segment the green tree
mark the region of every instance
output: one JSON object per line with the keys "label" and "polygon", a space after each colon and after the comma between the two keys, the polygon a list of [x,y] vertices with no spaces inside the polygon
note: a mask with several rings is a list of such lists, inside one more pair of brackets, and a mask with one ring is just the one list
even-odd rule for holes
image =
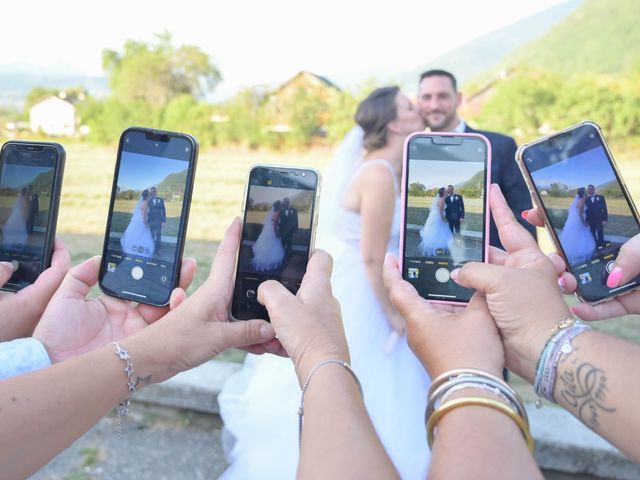
{"label": "green tree", "polygon": [[427,195],[427,190],[425,185],[420,182],[414,182],[410,184],[409,189],[409,195],[411,196],[415,196],[422,197]]}

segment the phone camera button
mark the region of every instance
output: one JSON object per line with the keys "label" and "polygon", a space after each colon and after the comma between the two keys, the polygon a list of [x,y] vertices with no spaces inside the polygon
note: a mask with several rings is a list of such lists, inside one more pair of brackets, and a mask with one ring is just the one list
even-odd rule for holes
{"label": "phone camera button", "polygon": [[136,266],[131,269],[131,275],[134,280],[139,280],[143,278],[144,274],[144,272],[142,268],[138,266]]}
{"label": "phone camera button", "polygon": [[444,268],[438,268],[435,272],[435,278],[438,282],[443,283],[445,283],[449,281],[450,277],[450,272],[448,269]]}
{"label": "phone camera button", "polygon": [[168,279],[169,278],[165,275],[162,275],[160,278],[160,279],[162,283],[166,283]]}
{"label": "phone camera button", "polygon": [[246,298],[251,300],[255,299],[256,295],[256,294],[255,290],[251,289],[248,289],[245,293]]}
{"label": "phone camera button", "polygon": [[605,268],[607,273],[611,273],[612,270],[615,264],[615,261],[610,261],[606,264]]}

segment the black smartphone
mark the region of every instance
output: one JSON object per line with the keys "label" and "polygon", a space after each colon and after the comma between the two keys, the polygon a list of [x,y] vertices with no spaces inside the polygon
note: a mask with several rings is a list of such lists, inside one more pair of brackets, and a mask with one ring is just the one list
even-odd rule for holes
{"label": "black smartphone", "polygon": [[99,286],[104,293],[120,298],[156,306],[167,306],[172,291],[178,284],[198,152],[198,145],[194,137],[186,134],[136,127],[132,127],[123,132],[120,138],[110,201],[99,279]]}
{"label": "black smartphone", "polygon": [[490,183],[490,143],[481,134],[435,133],[418,132],[410,136],[405,143],[402,189],[402,223],[400,243],[400,266],[404,279],[411,283],[422,297],[435,303],[458,305],[468,303],[474,290],[461,287],[450,278],[451,271],[470,261],[486,261],[488,257],[489,233],[489,210],[487,193]]}
{"label": "black smartphone", "polygon": [[250,170],[243,207],[243,223],[231,311],[232,318],[236,320],[261,319],[269,320],[267,311],[257,300],[258,285],[267,280],[274,278],[295,294],[300,286],[314,242],[320,181],[320,174],[315,169],[271,166],[255,166]]}
{"label": "black smartphone", "polygon": [[612,297],[626,293],[640,285],[640,275],[627,284],[613,289],[606,286],[608,277],[621,246],[632,237],[640,232],[640,223],[637,210],[618,170],[599,126],[593,122],[588,121],[570,127],[555,134],[521,146],[517,153],[517,160],[535,202],[544,214],[547,229],[557,249],[565,258],[569,271],[576,277],[578,285],[577,294],[581,300],[591,303],[597,303]]}
{"label": "black smartphone", "polygon": [[33,283],[42,272],[50,266],[55,240],[57,219],[65,162],[65,149],[56,143],[21,141],[9,141],[3,145],[0,154],[0,223],[2,230],[2,237],[0,247],[0,260],[14,263],[17,268],[11,278],[1,289],[15,292]]}

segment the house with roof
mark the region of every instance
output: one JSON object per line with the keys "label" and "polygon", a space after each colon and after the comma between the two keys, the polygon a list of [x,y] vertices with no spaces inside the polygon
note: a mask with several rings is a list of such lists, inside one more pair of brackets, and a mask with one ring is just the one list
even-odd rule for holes
{"label": "house with roof", "polygon": [[37,102],[29,109],[30,127],[31,131],[35,133],[40,133],[53,136],[74,136],[76,132],[76,109],[73,103],[59,96],[50,96]]}

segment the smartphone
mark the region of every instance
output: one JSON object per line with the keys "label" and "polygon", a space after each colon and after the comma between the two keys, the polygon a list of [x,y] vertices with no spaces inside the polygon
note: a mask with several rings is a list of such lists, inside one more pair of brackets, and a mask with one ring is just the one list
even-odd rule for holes
{"label": "smartphone", "polygon": [[616,166],[599,126],[593,122],[586,121],[549,136],[521,146],[517,153],[517,160],[536,204],[544,214],[547,229],[557,250],[564,256],[568,269],[576,278],[578,285],[576,294],[583,301],[595,304],[637,288],[640,283],[640,276],[625,285],[611,289],[605,284],[622,244],[640,232],[638,212]]}
{"label": "smartphone", "polygon": [[99,278],[99,285],[104,294],[155,306],[167,306],[172,291],[178,284],[198,152],[198,145],[194,137],[187,134],[133,127],[124,131],[120,138],[108,214]]}
{"label": "smartphone", "polygon": [[1,289],[15,292],[35,282],[39,275],[50,266],[55,240],[57,219],[65,162],[65,149],[56,143],[21,141],[9,141],[4,144],[0,152],[0,224],[2,231],[0,250],[0,261],[12,262],[18,267],[11,278]]}
{"label": "smartphone", "polygon": [[474,291],[460,286],[450,278],[450,272],[470,261],[486,262],[488,257],[489,233],[489,209],[487,192],[490,184],[490,165],[491,159],[490,144],[486,138],[479,134],[417,132],[409,136],[405,143],[401,201],[402,209],[402,222],[399,259],[403,278],[412,284],[423,298],[436,303],[459,305],[468,303]]}
{"label": "smartphone", "polygon": [[258,287],[264,281],[273,279],[278,281],[293,293],[297,293],[306,270],[308,260],[313,247],[318,216],[317,208],[320,188],[320,175],[315,169],[258,165],[250,170],[244,201],[241,243],[238,255],[231,313],[232,318],[236,320],[261,319],[269,320],[268,312],[257,300]]}

